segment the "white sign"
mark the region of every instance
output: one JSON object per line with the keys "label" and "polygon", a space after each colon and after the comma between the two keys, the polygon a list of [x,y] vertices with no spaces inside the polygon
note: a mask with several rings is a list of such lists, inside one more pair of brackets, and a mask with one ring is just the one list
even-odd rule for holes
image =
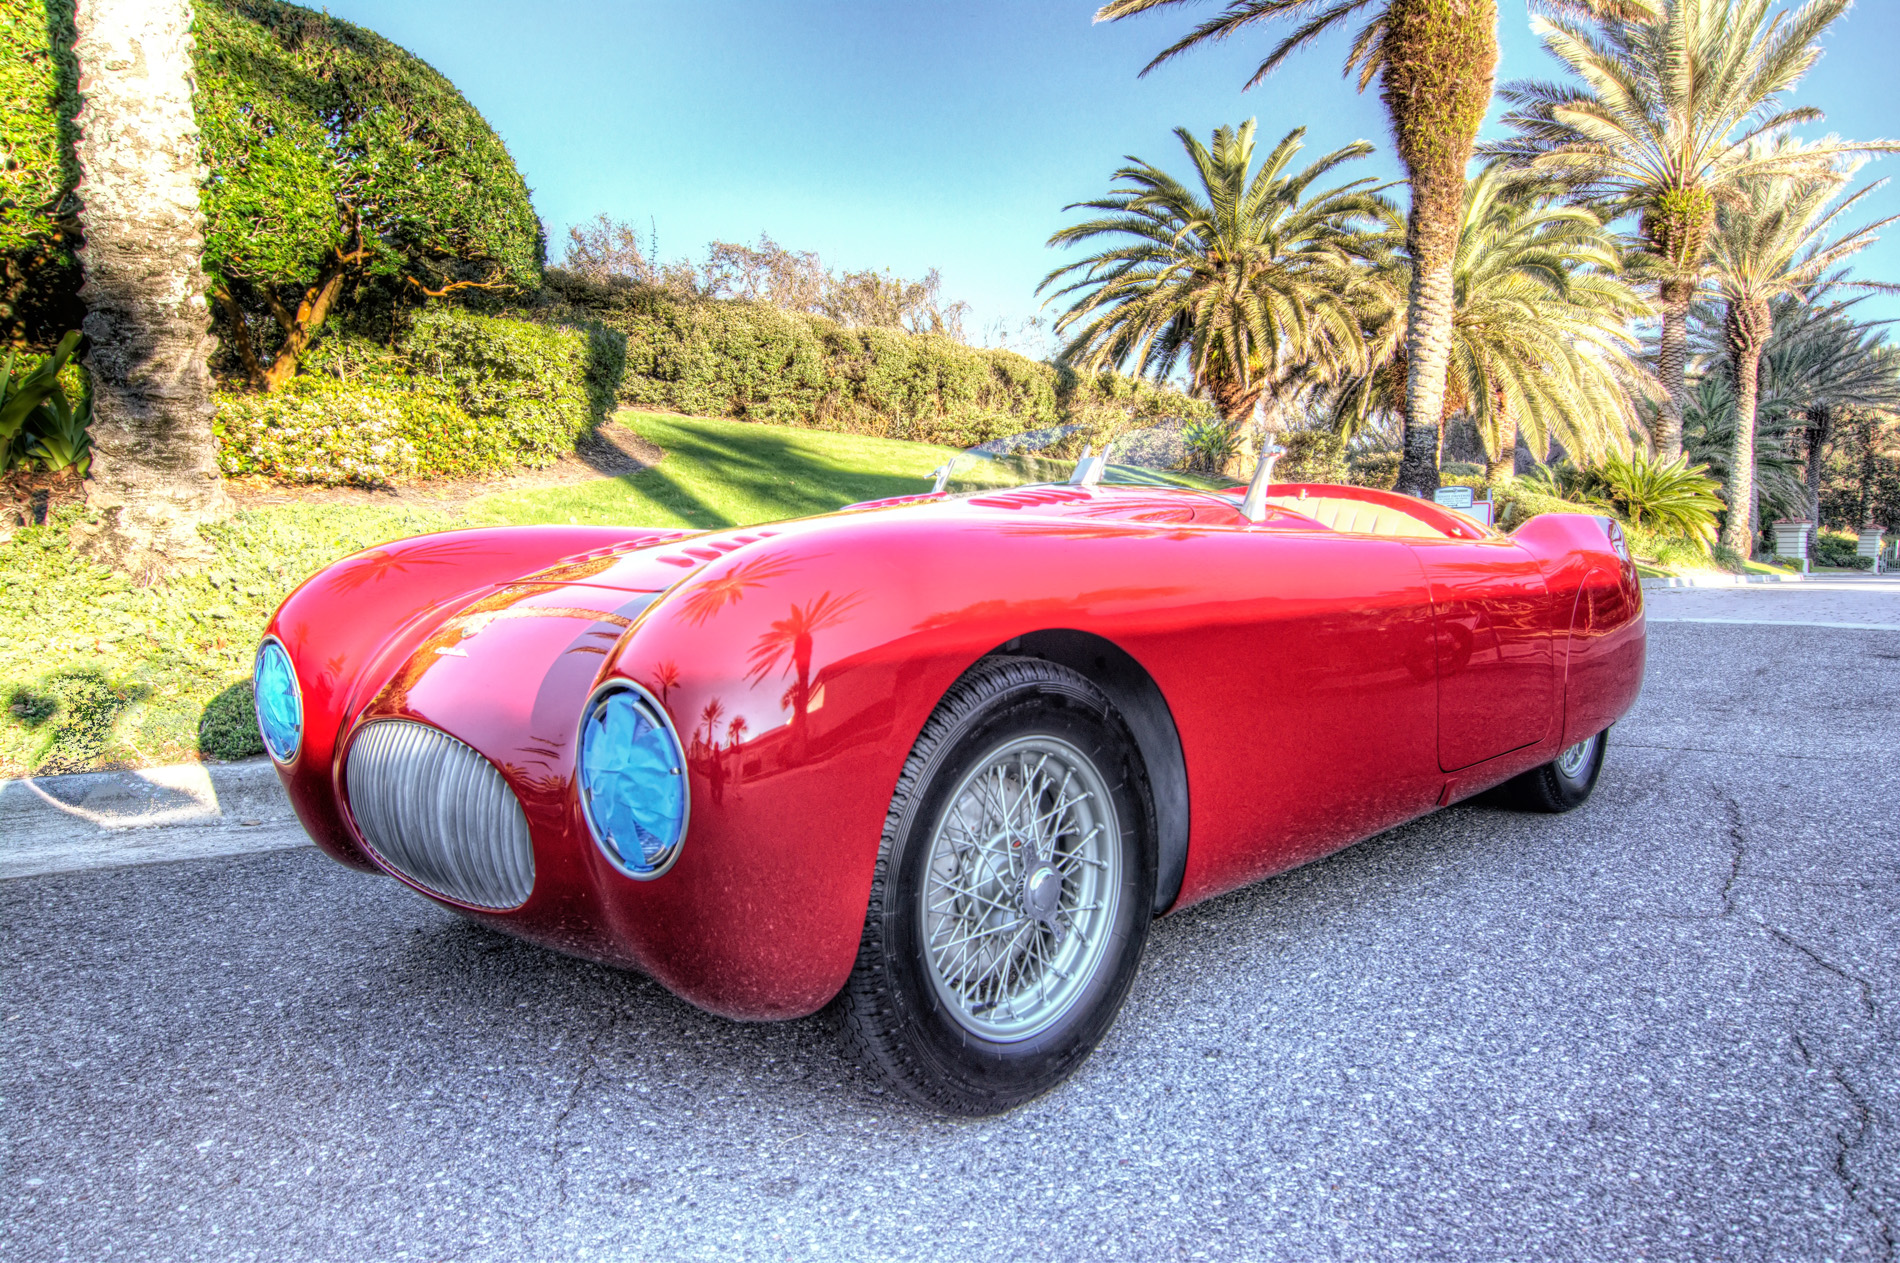
{"label": "white sign", "polygon": [[1468,486],[1442,486],[1434,492],[1434,502],[1444,507],[1467,511],[1472,508],[1474,501],[1474,489]]}

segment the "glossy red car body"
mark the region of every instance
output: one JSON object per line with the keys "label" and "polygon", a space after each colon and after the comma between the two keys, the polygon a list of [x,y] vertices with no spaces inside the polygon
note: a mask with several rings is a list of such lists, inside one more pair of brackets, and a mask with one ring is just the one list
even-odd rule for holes
{"label": "glossy red car body", "polygon": [[[565,952],[645,971],[697,1006],[739,1018],[788,1018],[815,1012],[839,991],[857,954],[880,833],[903,761],[945,690],[980,657],[1003,650],[1052,657],[1096,679],[1128,721],[1148,769],[1160,848],[1157,912],[1185,906],[1292,867],[1507,780],[1612,724],[1638,696],[1645,654],[1640,584],[1600,518],[1545,515],[1506,537],[1430,504],[1357,488],[1311,487],[1312,493],[1398,508],[1436,530],[1421,539],[1341,533],[1284,508],[1250,524],[1231,495],[1158,488],[1048,486],[963,498],[919,496],[761,528],[697,534],[572,526],[459,531],[392,543],[330,566],[286,600],[269,629],[289,648],[304,693],[304,741],[282,774],[310,836],[344,864],[382,870],[349,817],[344,772],[348,739],[366,719],[401,716],[437,726],[487,756],[519,797],[532,834],[536,876],[528,902],[508,913],[458,909],[494,927]],[[615,870],[592,840],[578,803],[574,754],[583,704],[599,683],[617,676],[638,682],[666,707],[688,751],[691,824],[675,867],[657,880],[635,881]]]}

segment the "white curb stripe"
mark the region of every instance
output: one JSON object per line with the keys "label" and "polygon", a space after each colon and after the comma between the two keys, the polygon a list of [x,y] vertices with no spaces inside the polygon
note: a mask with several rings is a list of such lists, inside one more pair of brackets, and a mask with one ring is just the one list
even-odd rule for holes
{"label": "white curb stripe", "polygon": [[1679,623],[1748,626],[1821,628],[1878,631],[1900,631],[1900,624],[1791,620],[1777,620],[1741,618],[1677,617],[1646,615],[1646,623]]}

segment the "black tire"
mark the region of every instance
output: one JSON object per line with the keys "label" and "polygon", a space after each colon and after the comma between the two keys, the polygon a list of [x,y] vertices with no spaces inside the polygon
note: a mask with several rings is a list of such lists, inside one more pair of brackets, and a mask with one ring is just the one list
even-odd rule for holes
{"label": "black tire", "polygon": [[1569,749],[1557,759],[1521,775],[1503,786],[1505,797],[1514,805],[1523,810],[1554,814],[1567,812],[1579,806],[1588,799],[1602,770],[1607,742],[1607,729],[1589,739],[1580,763],[1573,761],[1565,768]]}
{"label": "black tire", "polygon": [[[911,1100],[944,1113],[978,1116],[1003,1112],[1057,1086],[1080,1065],[1108,1031],[1133,983],[1151,920],[1156,861],[1155,830],[1143,768],[1128,731],[1101,691],[1074,670],[1034,658],[992,657],[977,664],[950,690],[923,729],[901,774],[883,833],[858,960],[834,1007],[843,1040],[878,1076]],[[969,802],[976,776],[1011,749],[1038,742],[1085,756],[1105,794],[1087,794],[1088,811],[1105,796],[1117,825],[1101,853],[1120,858],[1092,880],[1098,893],[1116,892],[1112,909],[1106,897],[1073,950],[1092,952],[1089,965],[1064,976],[1073,996],[1044,1030],[1002,1041],[973,1028],[988,1019],[959,1000],[927,956],[926,872],[941,893],[943,865],[974,870],[975,863],[937,848],[939,833],[948,838],[953,807]],[[1068,942],[1054,922],[1031,923],[1028,893],[1006,914],[1042,945]],[[997,988],[1023,977],[1032,958],[1011,939],[998,955],[1019,964],[1003,966]],[[1078,889],[1083,876],[1056,880],[1059,891]]]}

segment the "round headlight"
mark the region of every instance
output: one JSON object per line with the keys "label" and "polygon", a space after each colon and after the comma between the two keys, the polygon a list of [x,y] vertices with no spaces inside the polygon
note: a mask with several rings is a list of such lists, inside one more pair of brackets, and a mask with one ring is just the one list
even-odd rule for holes
{"label": "round headlight", "polygon": [[303,721],[300,688],[287,651],[275,638],[268,638],[260,645],[254,664],[254,702],[260,734],[270,754],[280,763],[289,763],[299,750]]}
{"label": "round headlight", "polygon": [[622,872],[639,880],[661,876],[676,861],[686,829],[688,809],[684,753],[663,711],[640,692],[619,684],[602,690],[591,700],[581,726],[578,761],[580,797],[591,833],[605,855]]}

